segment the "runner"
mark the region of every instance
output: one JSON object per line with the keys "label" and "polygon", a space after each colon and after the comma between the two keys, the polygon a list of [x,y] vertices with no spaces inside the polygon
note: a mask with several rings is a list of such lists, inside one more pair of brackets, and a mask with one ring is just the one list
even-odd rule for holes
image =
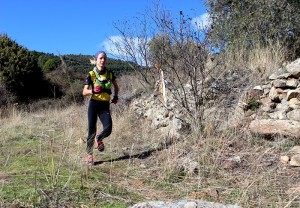
{"label": "runner", "polygon": [[[85,96],[91,96],[89,103],[88,110],[88,131],[86,151],[87,152],[86,163],[88,165],[94,165],[93,150],[95,139],[98,144],[97,148],[100,151],[104,151],[104,146],[103,139],[107,137],[111,134],[112,130],[112,119],[110,113],[110,102],[116,104],[118,101],[118,96],[119,88],[117,83],[116,78],[112,72],[106,68],[107,56],[104,51],[99,51],[95,54],[94,59],[96,65],[93,70],[89,72],[85,82],[82,94]],[[102,132],[96,136],[97,126],[97,116],[102,124],[103,128]],[[114,95],[111,101],[111,93],[112,95],[111,87],[113,84]]]}

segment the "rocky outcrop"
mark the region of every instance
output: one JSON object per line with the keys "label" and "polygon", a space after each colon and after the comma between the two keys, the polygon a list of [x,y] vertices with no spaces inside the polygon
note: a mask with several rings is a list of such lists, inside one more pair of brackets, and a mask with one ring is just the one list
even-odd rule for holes
{"label": "rocky outcrop", "polygon": [[182,133],[189,130],[190,126],[186,120],[186,116],[184,116],[184,109],[180,108],[176,103],[175,99],[169,97],[167,107],[162,101],[159,94],[154,93],[149,96],[144,95],[138,99],[133,100],[130,107],[136,114],[142,118],[149,120],[153,129],[159,129],[163,135],[167,135],[171,137],[179,138]]}
{"label": "rocky outcrop", "polygon": [[249,94],[256,92],[256,96],[251,95],[244,104],[244,109],[254,112],[251,115],[254,120],[252,120],[249,126],[251,132],[260,134],[268,137],[270,136],[279,135],[300,138],[300,59],[297,60],[280,69],[269,77],[269,83],[263,84],[265,85],[255,87]]}
{"label": "rocky outcrop", "polygon": [[[167,99],[165,104],[163,101],[162,96],[159,90],[155,90],[152,94],[141,95],[139,98],[133,99],[130,105],[131,109],[142,118],[147,119],[151,124],[154,129],[160,130],[167,135],[173,137],[178,138],[186,133],[190,133],[190,130],[195,122],[195,120],[203,122],[214,120],[214,122],[224,123],[215,118],[221,116],[224,120],[224,111],[228,111],[228,109],[234,105],[234,99],[228,99],[229,92],[235,94],[234,92],[239,91],[237,86],[228,86],[225,81],[216,80],[212,81],[209,79],[205,81],[205,87],[199,80],[196,86],[203,86],[195,91],[190,83],[186,83],[175,87],[168,79],[165,82]],[[215,102],[221,100],[225,97],[230,102]],[[159,84],[157,83],[157,89],[158,89]],[[239,83],[235,85],[241,86]],[[197,108],[195,102],[197,102]],[[222,114],[222,116],[218,115]]]}
{"label": "rocky outcrop", "polygon": [[[250,123],[249,128],[252,133],[256,133],[267,137],[279,135],[300,138],[300,58],[293,62],[279,69],[269,77],[268,81],[262,85],[256,86],[251,90],[247,92],[244,102],[240,102],[239,106],[244,112],[243,114]],[[135,100],[131,104],[131,108],[142,117],[150,120],[153,127],[161,130],[169,136],[173,136],[179,138],[182,133],[189,130],[191,122],[188,117],[192,118],[197,112],[193,111],[187,112],[182,106],[181,100],[173,95],[178,95],[185,94],[187,99],[186,103],[189,109],[194,109],[195,104],[193,98],[191,85],[187,84],[174,92],[169,91],[171,88],[166,81],[168,92],[167,105],[162,102],[160,93],[154,93],[149,96],[145,96]],[[221,109],[211,108],[205,108],[203,115],[204,118],[209,117],[213,117],[212,114],[216,114]],[[231,123],[235,126],[239,119],[234,119]],[[183,88],[185,93],[181,92]],[[211,87],[210,89],[215,89]]]}

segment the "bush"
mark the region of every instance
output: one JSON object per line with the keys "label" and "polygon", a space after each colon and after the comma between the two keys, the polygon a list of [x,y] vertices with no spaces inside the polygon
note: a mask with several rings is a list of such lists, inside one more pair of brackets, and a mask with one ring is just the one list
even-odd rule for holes
{"label": "bush", "polygon": [[0,36],[0,75],[1,79],[5,86],[7,90],[15,95],[19,101],[28,101],[31,99],[37,99],[41,97],[48,96],[50,95],[50,90],[48,87],[48,83],[45,82],[43,78],[43,74],[41,70],[38,66],[37,61],[33,53],[32,53],[25,48],[19,45],[14,41],[13,41],[5,34]]}
{"label": "bush", "polygon": [[47,60],[43,66],[43,71],[44,73],[48,73],[48,72],[53,70],[57,68],[61,62],[59,58],[60,57],[54,57],[56,58],[52,58],[48,60]]}

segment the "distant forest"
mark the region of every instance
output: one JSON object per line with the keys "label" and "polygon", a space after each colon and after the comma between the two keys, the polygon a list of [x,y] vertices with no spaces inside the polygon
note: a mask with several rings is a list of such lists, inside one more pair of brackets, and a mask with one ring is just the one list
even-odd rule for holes
{"label": "distant forest", "polygon": [[[62,57],[65,62],[67,65],[69,67],[76,72],[87,72],[93,68],[93,67],[90,63],[90,59],[94,58],[92,56],[84,55],[63,55]],[[120,75],[123,73],[127,73],[132,71],[132,69],[128,64],[127,62],[120,60],[116,59],[108,58],[107,64],[107,68],[113,71],[116,75]]]}
{"label": "distant forest", "polygon": [[[61,57],[66,64],[67,67],[71,70],[75,72],[81,72],[86,73],[92,69],[93,67],[94,66],[90,64],[90,59],[93,59],[93,56],[89,55],[80,55],[71,54],[67,55],[62,55]],[[61,60],[60,57],[53,54],[34,51],[32,51],[35,55],[38,61],[40,67],[45,71],[53,70],[54,69],[61,64]],[[124,61],[118,59],[108,58],[107,64],[107,68],[113,71],[117,76],[125,73],[129,73],[132,72],[132,68],[129,66],[128,62]]]}

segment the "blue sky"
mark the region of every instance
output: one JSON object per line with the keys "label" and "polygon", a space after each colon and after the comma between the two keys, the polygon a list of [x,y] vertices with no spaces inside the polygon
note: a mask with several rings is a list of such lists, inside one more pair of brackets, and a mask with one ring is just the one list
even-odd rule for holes
{"label": "blue sky", "polygon": [[[108,43],[108,39],[119,35],[111,22],[126,19],[130,19],[141,14],[152,6],[154,1],[144,0],[72,0],[12,0],[0,0],[1,9],[0,10],[0,34],[5,33],[14,41],[30,50],[35,50],[41,52],[52,53],[56,55],[75,54],[92,55],[99,50],[105,50]],[[207,12],[203,0],[159,0],[165,9],[170,10],[175,16],[181,11],[193,18],[202,17]]]}

